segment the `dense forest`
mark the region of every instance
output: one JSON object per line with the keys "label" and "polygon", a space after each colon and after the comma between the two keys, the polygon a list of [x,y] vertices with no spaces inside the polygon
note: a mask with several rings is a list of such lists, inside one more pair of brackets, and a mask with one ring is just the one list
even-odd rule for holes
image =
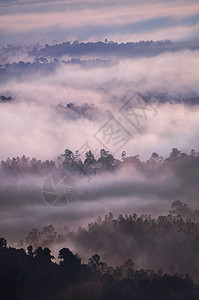
{"label": "dense forest", "polygon": [[171,274],[177,272],[185,274],[187,272],[199,283],[198,243],[199,239],[199,211],[195,211],[191,209],[185,204],[178,200],[171,205],[171,209],[168,216],[160,216],[156,219],[148,215],[143,215],[139,216],[135,213],[131,215],[121,215],[117,218],[113,217],[112,212],[105,216],[104,221],[100,216],[95,222],[89,223],[87,229],[80,227],[76,232],[69,229],[67,224],[59,234],[52,225],[44,227],[41,231],[35,228],[27,235],[25,239],[20,241],[17,245],[24,248],[31,244],[35,250],[38,246],[47,247],[53,247],[56,245],[71,245],[82,255],[85,261],[93,252],[99,253],[105,261],[115,266],[130,258],[133,260],[137,268],[144,267],[151,268],[160,269]]}
{"label": "dense forest", "polygon": [[[11,178],[22,178],[27,175],[40,176],[44,176],[56,172],[67,172],[79,181],[83,178],[90,182],[94,176],[98,181],[98,176],[106,174],[114,175],[118,179],[124,173],[129,174],[128,177],[132,178],[132,182],[127,183],[131,189],[133,184],[133,194],[141,194],[145,193],[149,194],[154,193],[163,198],[167,197],[174,200],[180,199],[185,202],[189,199],[197,202],[198,188],[199,164],[199,153],[192,149],[189,155],[175,148],[173,148],[169,156],[166,159],[154,152],[147,161],[142,161],[138,155],[131,156],[127,156],[126,152],[122,151],[120,159],[116,158],[107,150],[101,149],[99,154],[93,154],[91,150],[88,150],[85,155],[77,151],[74,153],[68,149],[55,160],[50,160],[42,161],[35,158],[30,159],[24,155],[20,157],[9,158],[5,161],[1,161],[0,174],[3,180],[8,176],[11,185]],[[144,180],[133,182],[136,171],[136,176],[141,176]],[[121,192],[119,186],[115,186],[115,190],[118,196]],[[2,193],[4,188],[2,187]],[[90,191],[90,197],[92,196]]]}
{"label": "dense forest", "polygon": [[82,55],[99,53],[104,55],[108,55],[112,54],[122,56],[132,57],[137,56],[141,56],[145,55],[150,56],[157,55],[166,51],[178,51],[183,48],[190,49],[198,49],[198,42],[187,43],[177,42],[171,42],[170,40],[152,41],[154,40],[146,41],[119,43],[107,40],[106,38],[105,42],[100,41],[96,42],[90,42],[84,43],[77,40],[72,43],[68,42],[64,42],[60,44],[50,45],[46,44],[45,47],[38,49],[35,47],[30,51],[30,55],[53,57],[55,56],[58,57],[64,55],[64,54],[81,56]]}
{"label": "dense forest", "polygon": [[[0,299],[114,299],[199,299],[199,266],[198,262],[199,240],[199,211],[191,208],[186,203],[176,200],[172,204],[168,215],[162,215],[156,218],[146,214],[140,215],[135,213],[114,217],[111,212],[103,218],[99,217],[96,221],[89,223],[87,229],[80,227],[75,231],[69,229],[67,224],[60,233],[52,225],[46,226],[42,229],[33,228],[25,238],[13,244],[1,237],[0,248]],[[97,178],[102,174],[117,174],[125,170],[130,170],[134,169],[145,176],[155,178],[161,173],[171,171],[182,180],[182,190],[183,184],[195,193],[197,189],[199,154],[193,149],[188,155],[173,147],[169,156],[165,159],[154,152],[148,161],[142,162],[138,155],[128,157],[124,150],[121,155],[121,159],[117,159],[108,151],[101,149],[99,157],[95,157],[91,150],[87,151],[83,159],[78,151],[74,153],[68,149],[54,161],[42,161],[24,156],[2,161],[0,171],[1,175],[16,178],[16,176],[24,178],[28,175],[48,174],[57,170],[66,170],[75,176]],[[60,250],[56,259],[56,250],[59,246]],[[70,251],[72,246],[72,251],[80,254],[74,254]]]}
{"label": "dense forest", "polygon": [[199,1],[159,0],[124,1],[64,0],[0,0],[0,118],[0,300],[199,300],[199,146],[198,142],[199,132],[199,38]]}
{"label": "dense forest", "polygon": [[54,258],[49,248],[44,248],[38,247],[34,252],[32,245],[28,246],[26,252],[23,248],[19,249],[11,247],[7,247],[7,242],[4,238],[0,238],[0,299],[4,300],[43,299],[106,299],[162,299],[168,300],[173,299],[186,300],[198,299],[199,295],[199,287],[193,283],[191,277],[187,274],[184,276],[178,273],[171,275],[165,274],[159,269],[157,273],[150,269],[135,269],[132,259],[127,259],[121,266],[114,268],[101,261],[98,254],[92,255],[87,264],[82,264],[81,259],[78,254],[74,254],[67,248],[63,248],[58,252],[59,263],[52,262]]}
{"label": "dense forest", "polygon": [[170,155],[166,159],[154,152],[146,162],[141,161],[139,155],[131,156],[127,156],[126,152],[122,150],[121,159],[115,158],[110,152],[102,148],[98,156],[98,153],[96,158],[90,149],[85,154],[79,153],[78,149],[74,154],[70,149],[66,149],[64,153],[58,156],[58,157],[55,161],[51,160],[42,161],[35,158],[30,159],[24,155],[21,157],[6,158],[8,159],[1,161],[1,172],[8,172],[9,174],[16,173],[22,174],[27,172],[32,173],[46,172],[47,171],[57,169],[66,169],[74,174],[81,175],[95,175],[104,172],[113,172],[126,167],[132,167],[147,174],[147,172],[155,172],[171,168],[180,174],[183,169],[194,169],[194,178],[199,169],[198,167],[199,163],[199,153],[192,149],[189,154],[184,153],[176,148],[172,148]]}

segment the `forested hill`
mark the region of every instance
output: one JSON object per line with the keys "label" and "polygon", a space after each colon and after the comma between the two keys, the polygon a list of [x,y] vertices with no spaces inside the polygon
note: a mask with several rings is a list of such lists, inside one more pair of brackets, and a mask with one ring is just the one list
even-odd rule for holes
{"label": "forested hill", "polygon": [[184,276],[177,274],[172,276],[164,274],[160,271],[157,273],[152,270],[136,270],[131,259],[129,259],[122,265],[115,269],[100,260],[100,256],[97,254],[92,255],[87,264],[82,264],[81,259],[77,254],[75,255],[67,248],[62,248],[59,252],[60,263],[52,263],[54,258],[48,248],[43,249],[39,246],[34,252],[31,246],[28,247],[27,252],[23,249],[8,248],[5,239],[0,238],[0,299],[21,300],[45,299],[54,300],[95,299],[99,300],[114,299],[138,299],[152,300],[157,299],[168,300],[172,299],[181,300],[197,300],[199,296],[199,287],[195,285],[188,274]]}

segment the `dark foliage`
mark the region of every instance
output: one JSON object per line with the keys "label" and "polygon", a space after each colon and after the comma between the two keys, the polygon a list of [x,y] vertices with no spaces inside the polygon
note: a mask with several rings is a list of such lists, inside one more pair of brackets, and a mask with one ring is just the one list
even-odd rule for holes
{"label": "dark foliage", "polygon": [[[41,232],[34,228],[25,239],[21,245],[25,245],[32,244],[36,249],[40,244],[44,247],[52,246],[58,244],[72,244],[85,258],[87,253],[95,252],[100,253],[104,260],[113,265],[117,265],[125,261],[132,266],[132,260],[136,262],[136,267],[141,268],[152,268],[156,270],[160,269],[171,274],[178,272],[185,274],[187,271],[195,281],[199,282],[199,262],[198,258],[199,244],[199,223],[194,222],[189,219],[184,219],[178,214],[180,209],[187,217],[187,213],[196,217],[197,211],[193,211],[185,204],[178,200],[173,203],[171,213],[167,216],[160,216],[156,219],[152,219],[150,215],[144,215],[138,216],[135,214],[123,216],[121,214],[116,220],[110,212],[103,221],[100,216],[96,222],[88,224],[88,229],[79,228],[77,232],[70,231],[66,225],[62,233],[58,234],[53,226],[44,227]],[[99,257],[96,255],[89,260],[89,265],[96,268],[99,264]]]}
{"label": "dark foliage", "polygon": [[179,216],[172,216],[171,214],[167,216],[160,216],[156,219],[144,215],[139,217],[135,214],[127,216],[120,215],[118,219],[114,219],[111,213],[102,222],[101,218],[96,222],[89,224],[87,230],[81,228],[76,232],[71,232],[66,236],[65,241],[72,242],[76,249],[81,249],[81,253],[86,253],[90,251],[100,253],[105,260],[112,264],[118,264],[130,258],[137,262],[137,267],[155,268],[155,270],[161,269],[165,272],[173,273],[177,272],[182,273],[188,272],[195,280],[199,281],[199,262],[198,258],[199,244],[199,224],[195,223],[190,220],[184,220]]}
{"label": "dark foliage", "polygon": [[1,161],[1,172],[11,175],[13,174],[14,176],[19,175],[27,174],[28,173],[32,174],[39,173],[45,173],[55,169],[56,167],[55,162],[51,160],[52,161],[47,160],[43,162],[34,158],[30,159],[30,158],[24,155],[20,158],[21,157],[13,157],[12,159],[8,158],[7,159],[6,161]]}
{"label": "dark foliage", "polygon": [[124,168],[133,168],[141,172],[146,177],[150,175],[151,178],[157,176],[161,173],[163,173],[170,169],[182,182],[182,189],[190,189],[193,184],[193,193],[195,193],[197,188],[198,188],[197,179],[199,175],[199,153],[192,149],[189,155],[180,151],[176,148],[173,148],[168,158],[164,159],[156,153],[152,153],[150,159],[145,162],[140,161],[139,155],[131,156],[127,157],[124,150],[121,155],[121,160],[116,159],[110,152],[104,149],[100,149],[100,155],[96,159],[94,154],[89,150],[85,153],[85,157],[77,151],[74,153],[67,148],[64,153],[60,155],[56,161],[52,161],[47,160],[43,162],[34,158],[30,159],[24,155],[20,158],[20,157],[9,158],[5,161],[1,161],[0,172],[7,172],[16,175],[16,173],[22,174],[25,173],[45,173],[54,170],[63,169],[63,168],[77,175],[85,175],[87,176],[99,174],[103,172],[112,172]]}
{"label": "dark foliage", "polygon": [[198,42],[187,43],[183,42],[183,43],[178,42],[174,43],[169,40],[161,41],[153,41],[152,40],[148,41],[130,42],[124,43],[119,43],[111,41],[109,42],[104,42],[100,41],[96,42],[89,42],[85,43],[76,41],[72,43],[68,42],[63,42],[62,44],[58,44],[50,45],[46,44],[44,48],[38,49],[33,49],[29,54],[38,57],[42,56],[49,57],[59,57],[67,54],[72,56],[76,55],[80,56],[83,55],[96,54],[113,55],[117,55],[125,57],[131,57],[147,55],[148,56],[152,56],[160,54],[166,51],[178,51],[183,48],[194,49],[198,49]]}
{"label": "dark foliage", "polygon": [[164,276],[160,270],[157,274],[152,270],[134,270],[134,264],[130,259],[121,266],[115,269],[100,261],[100,257],[97,253],[91,257],[87,265],[81,263],[79,256],[74,254],[67,248],[61,249],[59,253],[60,264],[52,263],[53,256],[48,248],[43,249],[39,246],[33,253],[31,245],[27,248],[27,254],[24,249],[7,248],[6,239],[0,238],[0,300],[21,300],[50,299],[48,300],[77,299],[142,299],[151,300],[158,299],[168,300],[173,299],[186,300],[198,299],[199,295],[198,286],[194,284],[189,275],[184,276],[177,274],[172,276],[165,274]]}
{"label": "dark foliage", "polygon": [[1,95],[0,98],[0,102],[8,102],[12,100],[12,97],[10,96],[7,97],[3,95]]}

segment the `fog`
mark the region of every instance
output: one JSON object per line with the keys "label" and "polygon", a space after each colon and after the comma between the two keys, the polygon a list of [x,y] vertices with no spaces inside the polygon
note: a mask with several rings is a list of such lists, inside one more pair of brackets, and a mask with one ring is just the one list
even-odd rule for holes
{"label": "fog", "polygon": [[[132,298],[146,299],[170,297],[177,299],[191,299],[198,296],[198,286],[191,281],[199,282],[198,246],[199,214],[198,196],[199,160],[199,70],[198,66],[199,56],[199,4],[197,0],[147,1],[122,1],[61,0],[8,0],[0,3],[0,226],[0,279],[3,298],[26,299],[29,288],[33,298],[43,297],[54,299],[94,298],[99,299]],[[54,264],[50,252],[56,257]],[[174,275],[169,277],[165,272]]]}
{"label": "fog", "polygon": [[75,231],[80,226],[87,227],[88,222],[96,220],[98,216],[104,216],[110,212],[117,216],[121,214],[137,213],[140,214],[150,214],[154,217],[164,214],[168,214],[172,202],[178,199],[189,204],[193,209],[198,209],[198,186],[197,181],[198,171],[191,161],[188,163],[182,159],[176,164],[171,164],[165,161],[163,166],[160,162],[159,167],[154,165],[145,165],[144,161],[142,168],[126,164],[115,171],[103,171],[95,176],[81,176],[75,173],[71,173],[72,178],[76,181],[77,194],[73,202],[69,204],[65,203],[59,207],[55,205],[50,205],[43,192],[45,190],[44,185],[49,175],[53,174],[61,171],[54,169],[50,170],[42,174],[38,172],[34,174],[24,173],[19,170],[6,172],[1,169],[1,234],[5,235],[14,242],[23,237],[34,227],[40,228],[47,225],[52,224],[59,230],[63,230],[65,224]]}
{"label": "fog", "polygon": [[[181,49],[174,52],[170,51],[149,57],[144,55],[140,57],[118,57],[110,54],[103,59],[95,59],[95,53],[89,60],[89,54],[79,60],[63,61],[59,60],[52,62],[52,58],[46,60],[35,57],[29,64],[15,63],[16,53],[22,53],[22,48],[27,55],[30,48],[22,47],[9,55],[10,65],[1,65],[6,71],[2,73],[0,84],[1,95],[13,98],[9,101],[0,101],[0,137],[1,141],[0,154],[0,160],[25,155],[29,157],[44,160],[54,160],[68,148],[74,152],[79,149],[85,149],[80,152],[82,161],[86,152],[85,143],[97,154],[104,146],[103,135],[99,136],[99,131],[113,118],[124,128],[128,139],[122,146],[115,149],[107,145],[116,158],[121,159],[121,152],[126,150],[127,156],[139,155],[142,161],[149,159],[152,153],[156,152],[165,158],[169,156],[171,149],[175,147],[188,154],[192,148],[198,151],[199,126],[198,83],[199,71],[195,67],[199,58],[199,50]],[[15,240],[25,235],[32,227],[52,224],[60,228],[66,224],[74,228],[83,226],[100,215],[104,216],[110,211],[117,215],[131,211],[135,211],[139,213],[151,213],[156,216],[162,213],[167,213],[172,202],[177,199],[188,201],[197,210],[197,197],[195,193],[197,187],[188,183],[189,179],[181,177],[170,169],[158,173],[152,178],[141,172],[127,169],[113,174],[101,175],[92,178],[91,182],[87,182],[87,178],[77,178],[78,196],[76,200],[63,208],[57,208],[47,205],[42,197],[42,186],[48,174],[42,175],[15,176],[14,181],[7,175],[1,177],[1,233]],[[128,102],[135,113],[129,117],[125,108]]]}
{"label": "fog", "polygon": [[[76,64],[67,65],[60,63],[53,68],[49,73],[47,68],[44,73],[36,72],[42,64],[36,65],[34,70],[28,70],[24,76],[24,68],[18,71],[18,65],[14,66],[14,72],[8,73],[8,79],[0,85],[2,95],[12,96],[13,101],[0,103],[1,125],[0,137],[2,142],[0,153],[0,159],[10,157],[26,155],[40,159],[53,159],[67,148],[77,150],[88,140],[91,147],[98,151],[102,148],[98,141],[92,136],[113,116],[131,133],[132,138],[125,146],[125,150],[130,155],[138,154],[144,159],[148,157],[155,151],[164,156],[168,155],[171,147],[177,147],[184,151],[188,151],[192,148],[198,149],[198,101],[198,87],[197,80],[199,71],[195,66],[199,58],[199,52],[187,50],[173,53],[165,53],[151,58],[119,59],[110,65],[99,66],[94,63],[90,68]],[[139,131],[121,113],[120,109],[130,99],[135,104],[138,98],[143,102],[146,97],[152,105],[147,112],[139,117]],[[66,106],[71,103],[75,104],[73,109]]]}

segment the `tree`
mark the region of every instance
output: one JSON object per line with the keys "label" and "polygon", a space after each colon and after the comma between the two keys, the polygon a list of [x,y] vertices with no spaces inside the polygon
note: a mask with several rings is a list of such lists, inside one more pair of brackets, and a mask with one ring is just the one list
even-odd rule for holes
{"label": "tree", "polygon": [[37,229],[35,228],[33,228],[32,231],[31,230],[29,234],[25,239],[26,244],[33,245],[34,247],[38,247],[39,243],[40,235]]}
{"label": "tree", "polygon": [[123,266],[125,269],[133,269],[134,268],[134,264],[132,260],[133,259],[129,259],[126,261],[125,262]]}
{"label": "tree", "polygon": [[195,157],[196,157],[196,151],[193,149],[191,149],[190,154],[190,156]]}
{"label": "tree", "polygon": [[68,149],[66,149],[63,155],[64,160],[63,162],[63,166],[70,166],[74,161],[74,155],[72,151]]}
{"label": "tree", "polygon": [[176,148],[172,148],[172,150],[170,154],[170,157],[169,158],[174,160],[175,159],[179,158],[181,153],[181,151]]}
{"label": "tree", "polygon": [[162,161],[163,161],[163,157],[158,155],[156,152],[153,152],[151,156],[149,161],[152,162],[158,163]]}
{"label": "tree", "polygon": [[74,266],[74,267],[78,265],[78,267],[81,263],[81,261],[78,255],[77,254],[75,255],[68,249],[70,248],[62,248],[59,252],[58,256],[59,260],[60,258],[61,260],[60,264],[63,264],[69,266],[67,267],[71,267]]}
{"label": "tree", "polygon": [[46,249],[45,247],[42,253],[43,257],[45,261],[45,262],[50,263],[52,259],[55,259],[55,257],[51,255],[51,250],[50,249],[46,247]]}
{"label": "tree", "polygon": [[122,162],[125,160],[126,156],[126,151],[122,151],[121,158],[122,158]]}
{"label": "tree", "polygon": [[31,245],[27,247],[28,256],[33,257],[33,249],[32,245]]}
{"label": "tree", "polygon": [[90,266],[90,267],[95,269],[99,266],[100,262],[100,256],[98,254],[94,254],[90,259],[89,257],[88,266]]}
{"label": "tree", "polygon": [[84,162],[84,167],[88,172],[90,168],[91,169],[95,168],[96,162],[96,161],[92,152],[90,151],[92,150],[90,150],[86,152],[85,156],[86,158]]}
{"label": "tree", "polygon": [[110,171],[114,170],[115,164],[115,160],[112,154],[108,153],[110,152],[104,149],[101,149],[100,152],[100,159],[99,157],[98,161],[101,165],[102,166],[102,170],[105,170]]}
{"label": "tree", "polygon": [[3,238],[0,238],[0,251],[6,248],[7,248],[7,240]]}
{"label": "tree", "polygon": [[180,201],[181,200],[177,200],[173,202],[171,206],[171,210],[170,213],[180,215],[181,217],[190,218],[191,218],[193,214],[191,209],[187,206],[187,204]]}
{"label": "tree", "polygon": [[51,259],[54,259],[54,256],[50,255],[51,251],[49,248],[42,249],[41,247],[38,247],[34,252],[34,258],[38,263],[42,264],[46,264],[51,262]]}

